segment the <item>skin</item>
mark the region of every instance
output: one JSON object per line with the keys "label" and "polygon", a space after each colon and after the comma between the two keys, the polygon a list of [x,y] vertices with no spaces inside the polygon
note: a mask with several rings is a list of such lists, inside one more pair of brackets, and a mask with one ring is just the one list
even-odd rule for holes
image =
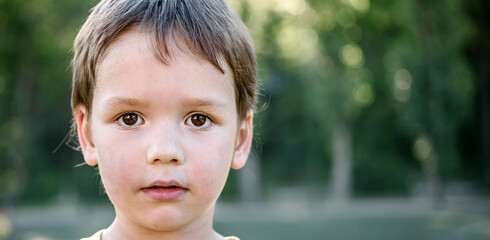
{"label": "skin", "polygon": [[[97,70],[97,85],[94,92],[92,107],[90,111],[82,103],[77,107],[75,114],[79,139],[85,162],[90,165],[98,164],[101,178],[107,193],[115,208],[116,217],[113,223],[103,234],[103,240],[148,239],[224,239],[212,227],[215,204],[225,184],[230,168],[239,169],[244,165],[250,151],[253,132],[253,111],[249,111],[244,119],[239,119],[235,102],[233,78],[227,65],[224,74],[207,61],[175,47],[175,42],[169,44],[173,58],[167,65],[156,59],[149,45],[147,33],[132,30],[119,37],[107,50]],[[187,191],[176,200],[156,200],[144,194],[143,189],[158,181],[175,181]],[[134,121],[124,121],[124,117],[129,118]],[[202,120],[192,121],[192,117]]]}

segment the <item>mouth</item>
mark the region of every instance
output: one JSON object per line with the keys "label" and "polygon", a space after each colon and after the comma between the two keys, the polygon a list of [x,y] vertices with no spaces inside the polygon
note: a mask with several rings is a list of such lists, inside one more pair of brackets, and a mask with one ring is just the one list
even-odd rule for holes
{"label": "mouth", "polygon": [[179,186],[171,185],[173,186],[153,186],[145,188],[142,189],[172,189],[183,188]]}
{"label": "mouth", "polygon": [[179,183],[175,181],[156,181],[149,186],[141,189],[142,193],[147,197],[155,201],[177,201],[182,199],[189,193],[189,189],[184,187]]}

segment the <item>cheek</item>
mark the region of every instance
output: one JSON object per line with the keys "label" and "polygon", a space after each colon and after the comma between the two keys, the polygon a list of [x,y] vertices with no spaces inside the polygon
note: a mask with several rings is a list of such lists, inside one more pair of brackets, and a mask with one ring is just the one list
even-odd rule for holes
{"label": "cheek", "polygon": [[192,184],[193,182],[192,189],[199,191],[199,196],[204,199],[215,200],[218,198],[224,187],[229,172],[229,168],[228,163],[220,160],[221,164],[215,163],[216,164],[211,164],[204,162],[200,162],[194,165],[192,171],[188,176],[192,178],[191,176],[197,176],[191,180]]}
{"label": "cheek", "polygon": [[107,151],[103,152],[100,152],[99,167],[100,174],[104,184],[105,188],[108,189],[115,187],[119,185],[124,185],[127,180],[131,177],[131,168],[130,161],[124,161],[122,158],[126,157],[119,151]]}
{"label": "cheek", "polygon": [[98,148],[99,162],[98,164],[100,173],[104,186],[108,192],[111,192],[118,189],[124,189],[124,186],[128,186],[128,183],[131,183],[137,173],[137,162],[133,159],[141,159],[141,154],[139,154],[137,146],[132,145],[130,141],[121,141],[120,138],[106,134],[104,137],[104,141],[99,143]]}
{"label": "cheek", "polygon": [[195,154],[191,157],[192,164],[188,164],[192,166],[189,176],[195,178],[193,182],[199,185],[202,190],[214,195],[219,194],[224,186],[229,172],[231,163],[233,156],[233,146],[229,144],[222,144],[219,146],[213,145],[217,143],[209,142],[206,146],[200,149],[199,153]]}

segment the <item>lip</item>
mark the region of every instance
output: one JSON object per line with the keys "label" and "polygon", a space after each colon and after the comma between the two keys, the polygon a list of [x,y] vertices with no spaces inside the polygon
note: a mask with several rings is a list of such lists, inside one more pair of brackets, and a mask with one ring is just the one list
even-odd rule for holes
{"label": "lip", "polygon": [[161,180],[157,180],[146,187],[141,189],[142,193],[147,197],[153,200],[158,201],[177,201],[185,197],[190,189],[184,187],[177,181],[173,180],[167,181]]}

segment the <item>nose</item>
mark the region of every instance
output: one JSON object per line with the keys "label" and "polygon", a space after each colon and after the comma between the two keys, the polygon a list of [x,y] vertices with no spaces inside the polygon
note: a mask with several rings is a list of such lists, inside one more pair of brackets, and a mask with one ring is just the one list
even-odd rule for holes
{"label": "nose", "polygon": [[152,136],[147,139],[148,145],[147,156],[147,160],[150,164],[165,163],[171,163],[179,165],[184,163],[184,154],[180,137],[178,131],[174,128],[167,128],[163,129],[162,128],[154,130],[150,135]]}

